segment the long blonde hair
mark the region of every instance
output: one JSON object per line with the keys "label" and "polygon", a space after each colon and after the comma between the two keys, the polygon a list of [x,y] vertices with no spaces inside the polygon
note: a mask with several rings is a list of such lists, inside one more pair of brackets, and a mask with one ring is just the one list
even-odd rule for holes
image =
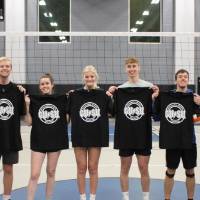
{"label": "long blonde hair", "polygon": [[94,87],[94,89],[99,88],[98,84],[97,86],[98,79],[99,81],[99,76],[96,69],[93,65],[88,65],[84,67],[82,73],[82,78],[84,81],[84,77],[85,73],[90,72],[94,73],[95,77],[96,77],[96,81]]}

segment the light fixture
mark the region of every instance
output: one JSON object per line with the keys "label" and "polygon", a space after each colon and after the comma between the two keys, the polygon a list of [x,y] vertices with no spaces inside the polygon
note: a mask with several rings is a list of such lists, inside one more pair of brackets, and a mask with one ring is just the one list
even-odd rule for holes
{"label": "light fixture", "polygon": [[49,13],[45,12],[44,15],[44,16],[48,18],[52,18],[53,16],[51,12],[47,12]]}
{"label": "light fixture", "polygon": [[57,27],[58,26],[57,22],[52,22],[49,24],[53,27]]}
{"label": "light fixture", "polygon": [[59,39],[61,40],[65,40],[67,38],[64,36],[60,36]]}
{"label": "light fixture", "polygon": [[62,43],[68,43],[68,41],[66,40],[62,40]]}
{"label": "light fixture", "polygon": [[147,10],[145,10],[142,15],[144,16],[148,16],[149,15],[149,11]]}
{"label": "light fixture", "polygon": [[140,20],[136,21],[137,26],[138,25],[141,25],[145,22],[143,21],[138,21]]}
{"label": "light fixture", "polygon": [[159,0],[152,0],[151,3],[152,4],[157,4],[161,1]]}
{"label": "light fixture", "polygon": [[137,32],[138,28],[131,28],[131,32]]}
{"label": "light fixture", "polygon": [[40,6],[46,6],[46,4],[45,0],[40,0],[39,3]]}
{"label": "light fixture", "polygon": [[0,20],[3,20],[4,18],[3,13],[3,9],[0,9]]}

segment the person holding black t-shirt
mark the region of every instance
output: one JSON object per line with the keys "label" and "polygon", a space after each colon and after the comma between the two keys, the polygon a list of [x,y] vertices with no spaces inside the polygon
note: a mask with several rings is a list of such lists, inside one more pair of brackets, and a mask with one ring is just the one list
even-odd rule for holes
{"label": "person holding black t-shirt", "polygon": [[50,74],[45,74],[40,78],[39,85],[39,89],[42,95],[26,95],[25,100],[26,101],[27,113],[25,117],[25,121],[30,125],[32,125],[31,134],[31,141],[30,139],[31,147],[31,176],[29,182],[27,196],[27,200],[34,200],[35,193],[37,186],[37,184],[45,156],[47,156],[47,164],[46,169],[47,173],[46,192],[46,200],[52,199],[52,195],[55,178],[55,173],[58,160],[61,150],[68,148],[67,121],[67,95],[59,95],[53,94],[54,81]]}
{"label": "person holding black t-shirt", "polygon": [[186,69],[181,69],[176,72],[175,77],[176,85],[176,89],[168,92],[161,92],[155,101],[154,108],[155,115],[154,117],[156,121],[160,120],[160,148],[166,149],[166,163],[167,167],[164,185],[165,199],[170,200],[170,198],[174,183],[174,176],[176,171],[182,158],[183,166],[185,168],[186,180],[186,186],[187,190],[188,200],[193,200],[195,189],[195,179],[194,168],[196,167],[197,157],[197,152],[195,132],[193,120],[193,115],[197,109],[199,111],[200,99],[200,95],[194,94],[192,90],[188,89],[189,79],[189,73]]}
{"label": "person holding black t-shirt", "polygon": [[74,90],[74,91],[69,93],[69,102],[68,100],[69,113],[72,125],[72,147],[73,145],[77,164],[77,179],[80,196],[80,200],[86,200],[85,187],[85,178],[87,170],[89,170],[90,182],[90,200],[95,200],[98,180],[98,165],[102,146],[103,147],[107,147],[109,144],[109,134],[108,117],[108,113],[112,113],[112,103],[111,98],[106,95],[106,91],[102,90],[97,86],[98,76],[97,72],[94,66],[88,65],[83,70],[83,79],[85,86],[81,89]]}
{"label": "person holding black t-shirt", "polygon": [[20,131],[20,116],[25,115],[25,109],[24,94],[25,90],[22,86],[18,86],[11,82],[10,83],[9,77],[12,70],[12,65],[10,59],[6,57],[1,57],[0,60],[0,158],[2,158],[3,164],[3,169],[4,175],[3,179],[4,189],[3,196],[3,200],[11,200],[11,194],[13,179],[13,164],[18,163],[19,151],[22,150],[22,143]]}
{"label": "person holding black t-shirt", "polygon": [[[150,183],[150,179],[148,170],[148,166],[151,153],[152,139],[152,130],[150,115],[151,115],[150,110],[151,109],[149,103],[151,103],[158,94],[159,88],[151,83],[144,80],[140,79],[140,67],[138,59],[133,57],[131,57],[126,59],[125,64],[125,70],[127,74],[128,81],[121,85],[117,87],[112,85],[107,92],[108,95],[112,95],[116,98],[117,102],[114,102],[115,107],[116,120],[115,129],[115,141],[114,148],[119,149],[119,154],[121,161],[121,166],[120,179],[122,194],[122,200],[129,200],[129,172],[132,162],[132,158],[135,153],[137,160],[141,176],[141,183],[143,194],[143,200],[149,200],[150,196],[149,193]],[[124,113],[120,114],[120,109],[124,104]],[[127,116],[122,119],[123,114]],[[135,137],[131,136],[131,131]],[[127,103],[124,102],[126,97]],[[152,93],[150,97],[150,89]],[[122,120],[125,122],[122,125]]]}

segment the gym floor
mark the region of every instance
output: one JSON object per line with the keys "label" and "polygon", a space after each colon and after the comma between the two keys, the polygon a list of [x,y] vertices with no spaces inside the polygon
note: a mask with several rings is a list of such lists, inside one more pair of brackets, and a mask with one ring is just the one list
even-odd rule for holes
{"label": "gym floor", "polygon": [[[97,200],[120,200],[121,198],[119,178],[120,166],[120,160],[118,155],[118,151],[113,149],[113,126],[111,126],[110,131],[111,134],[110,138],[110,147],[103,149],[100,160],[99,169],[99,177],[100,177],[97,195]],[[78,199],[78,192],[76,184],[76,164],[73,150],[72,148],[62,151],[57,168],[56,175],[56,181],[54,195],[54,200],[68,199],[73,200]],[[15,165],[14,170],[13,199],[16,200],[26,200],[26,188],[30,174],[30,151],[29,147],[30,139],[30,127],[23,125],[22,128],[22,135],[24,147],[24,150],[20,152],[20,157],[19,164]],[[158,126],[154,123],[153,130],[153,148],[149,168],[151,179],[151,199],[155,200],[159,200],[163,199],[163,179],[165,175],[165,151],[158,148]],[[141,198],[141,189],[139,176],[139,172],[137,166],[136,158],[134,156],[132,167],[130,171],[130,194],[133,199],[140,200]],[[186,199],[185,178],[185,172],[181,164],[175,176],[176,181],[172,196],[172,200],[182,200]],[[39,184],[36,196],[36,200],[44,199],[46,175],[45,170],[45,163],[44,163],[39,181]],[[196,175],[196,187],[195,200],[200,200],[200,160],[198,155],[198,167],[195,169]],[[197,139],[198,153],[200,156],[200,126],[196,125],[195,127]],[[0,195],[3,190],[3,185],[0,182]],[[0,173],[0,180],[2,180],[2,170]]]}

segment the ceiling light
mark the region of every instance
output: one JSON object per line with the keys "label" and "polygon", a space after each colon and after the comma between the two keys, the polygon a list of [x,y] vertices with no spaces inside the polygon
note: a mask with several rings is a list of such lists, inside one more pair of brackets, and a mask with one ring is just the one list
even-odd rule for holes
{"label": "ceiling light", "polygon": [[49,18],[53,17],[52,13],[50,12],[47,13],[46,11],[44,14],[44,16]]}
{"label": "ceiling light", "polygon": [[131,32],[137,32],[138,28],[131,28]]}
{"label": "ceiling light", "polygon": [[58,26],[57,22],[52,22],[49,24],[53,27],[57,27]]}
{"label": "ceiling light", "polygon": [[66,40],[62,40],[62,43],[68,43],[68,41]]}
{"label": "ceiling light", "polygon": [[67,38],[64,36],[60,36],[59,39],[61,40],[65,40]]}
{"label": "ceiling light", "polygon": [[157,4],[161,1],[159,0],[152,0],[151,3],[152,4]]}
{"label": "ceiling light", "polygon": [[143,13],[143,16],[148,16],[149,15],[149,11],[147,10],[146,9]]}
{"label": "ceiling light", "polygon": [[140,20],[136,21],[137,26],[138,25],[141,25],[145,22],[143,21],[138,21]]}
{"label": "ceiling light", "polygon": [[40,0],[39,3],[40,6],[45,6],[46,4],[45,0]]}

